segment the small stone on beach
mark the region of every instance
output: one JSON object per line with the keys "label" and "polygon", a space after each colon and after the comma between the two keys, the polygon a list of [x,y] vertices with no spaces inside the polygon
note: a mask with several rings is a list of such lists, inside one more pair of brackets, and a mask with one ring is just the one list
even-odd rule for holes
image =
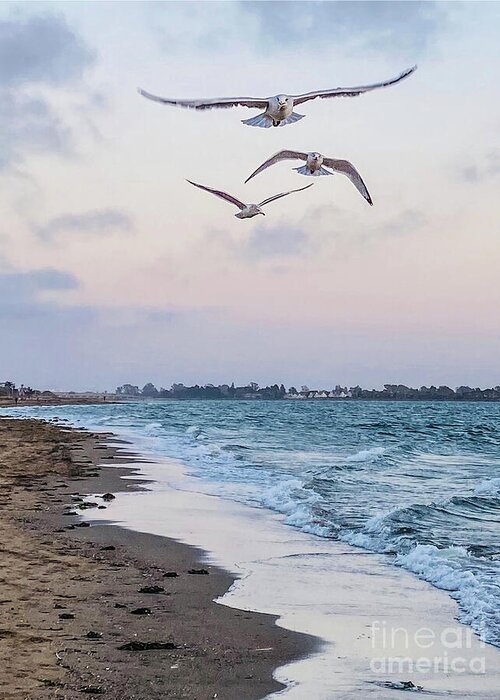
{"label": "small stone on beach", "polygon": [[118,650],[133,651],[138,651],[159,650],[166,649],[170,650],[178,648],[178,645],[172,642],[145,642],[133,641],[122,645],[118,647]]}
{"label": "small stone on beach", "polygon": [[135,609],[131,611],[131,614],[138,615],[148,615],[152,614],[152,612],[150,608],[146,607],[141,607]]}
{"label": "small stone on beach", "polygon": [[154,586],[148,586],[142,587],[139,591],[140,593],[153,594],[164,592],[165,589],[163,587],[156,585],[152,585]]}
{"label": "small stone on beach", "polygon": [[207,575],[209,574],[208,570],[204,569],[190,569],[189,571],[188,569],[188,574],[199,575]]}

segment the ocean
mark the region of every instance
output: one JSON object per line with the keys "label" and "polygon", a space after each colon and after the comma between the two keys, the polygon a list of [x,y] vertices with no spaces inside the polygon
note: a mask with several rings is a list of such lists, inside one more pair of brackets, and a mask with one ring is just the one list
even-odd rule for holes
{"label": "ocean", "polygon": [[358,401],[146,401],[121,404],[18,408],[7,411],[12,415],[65,419],[75,425],[97,430],[109,430],[132,442],[138,451],[179,460],[204,493],[282,514],[285,525],[301,530],[311,538],[344,542],[383,555],[392,566],[401,567],[444,591],[459,603],[459,619],[489,643],[500,647],[500,403],[365,402]]}

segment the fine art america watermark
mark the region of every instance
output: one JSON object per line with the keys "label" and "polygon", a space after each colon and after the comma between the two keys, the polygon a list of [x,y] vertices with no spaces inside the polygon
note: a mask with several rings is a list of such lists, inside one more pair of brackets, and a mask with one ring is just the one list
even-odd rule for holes
{"label": "fine art america watermark", "polygon": [[481,634],[478,638],[471,629],[459,626],[441,629],[438,633],[426,626],[411,631],[404,627],[392,627],[384,621],[374,620],[371,625],[371,648],[380,654],[370,659],[370,669],[373,673],[382,674],[399,673],[397,674],[426,673],[484,674],[486,670],[485,657],[477,653],[486,646]]}

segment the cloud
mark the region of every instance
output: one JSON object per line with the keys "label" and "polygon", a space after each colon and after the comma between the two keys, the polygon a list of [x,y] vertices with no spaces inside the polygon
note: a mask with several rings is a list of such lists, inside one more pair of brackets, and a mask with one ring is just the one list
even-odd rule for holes
{"label": "cloud", "polygon": [[249,259],[260,259],[282,257],[286,257],[303,254],[311,247],[311,241],[309,235],[304,229],[294,226],[287,226],[283,224],[271,227],[263,226],[257,226],[250,234],[247,240],[239,246],[239,254],[243,257]]}
{"label": "cloud", "polygon": [[39,300],[40,294],[47,291],[69,290],[79,287],[78,280],[72,275],[53,268],[43,268],[27,272],[8,272],[0,275],[0,319],[18,320],[35,315],[44,314],[53,308],[53,303]]}
{"label": "cloud", "polygon": [[94,61],[94,55],[81,38],[67,25],[64,18],[58,15],[47,14],[19,19],[0,20],[0,172],[19,166],[30,153],[44,153],[69,154],[72,150],[72,139],[71,130],[54,109],[42,92],[45,87],[61,88],[79,82],[84,72]]}
{"label": "cloud", "polygon": [[65,84],[81,77],[85,68],[93,62],[94,55],[79,36],[69,27],[62,16],[49,14],[37,16],[32,16],[22,20],[8,20],[0,21],[0,86],[17,86],[24,83],[31,83],[55,85]]}
{"label": "cloud", "polygon": [[27,95],[0,90],[0,171],[20,162],[26,153],[54,152],[60,154],[69,153],[71,149],[71,134],[69,129],[59,118],[44,99],[31,97]]}
{"label": "cloud", "polygon": [[322,41],[350,43],[358,48],[365,48],[385,52],[422,53],[438,31],[442,30],[445,13],[440,3],[434,2],[383,1],[379,2],[363,1],[322,1],[300,2],[271,0],[267,2],[239,2],[242,11],[258,19],[260,38],[269,46],[278,48],[284,41],[316,46]]}
{"label": "cloud", "polygon": [[126,213],[117,209],[104,209],[102,210],[94,210],[77,214],[64,214],[49,221],[45,226],[35,229],[35,233],[43,240],[48,241],[60,234],[75,233],[106,235],[117,232],[130,232],[133,228],[132,218]]}
{"label": "cloud", "polygon": [[170,349],[175,354],[178,342],[173,343],[173,327],[177,328],[178,317],[185,315],[179,326],[188,323],[189,332],[185,342],[188,349],[192,344],[192,336],[201,313],[188,310],[117,307],[110,309],[95,306],[60,304],[65,292],[79,286],[78,279],[53,267],[24,272],[0,272],[0,328],[2,332],[0,347],[0,368],[4,377],[40,388],[112,388],[126,380],[147,373],[149,362],[168,364],[157,348]]}
{"label": "cloud", "polygon": [[460,168],[459,173],[460,179],[471,184],[476,184],[491,179],[500,175],[500,149],[492,149],[474,162]]}
{"label": "cloud", "polygon": [[409,209],[403,211],[387,221],[378,228],[374,228],[373,235],[398,236],[412,234],[421,229],[426,224],[426,217],[422,211],[415,209]]}
{"label": "cloud", "polygon": [[[159,39],[160,48],[167,52],[188,52],[219,53],[247,48],[252,51],[265,49],[268,54],[278,54],[298,48],[320,52],[323,44],[349,46],[358,51],[365,50],[404,55],[411,59],[425,52],[438,33],[446,26],[447,9],[442,2],[426,1],[386,0],[375,2],[368,0],[352,1],[316,0],[304,1],[272,0],[262,1],[242,0],[238,2],[184,3],[152,4],[148,7],[150,28]],[[184,31],[179,32],[179,27],[184,27]]]}

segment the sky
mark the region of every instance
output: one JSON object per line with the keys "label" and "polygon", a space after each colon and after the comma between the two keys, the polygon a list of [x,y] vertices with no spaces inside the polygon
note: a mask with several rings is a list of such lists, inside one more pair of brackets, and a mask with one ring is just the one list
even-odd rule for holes
{"label": "sky", "polygon": [[[379,387],[384,383],[490,386],[500,384],[500,53],[498,49],[500,2],[233,2],[2,2],[0,12],[0,378],[50,389],[111,390],[119,384],[256,382],[330,387],[339,384]],[[316,100],[298,108],[307,118],[280,129],[249,128],[240,122],[258,113],[246,108],[194,112],[149,102],[137,94],[137,86],[163,96],[193,98],[241,95],[263,96],[377,82],[394,76],[416,63],[419,70],[401,84],[351,99]],[[375,203],[371,208],[343,176],[317,178],[314,187],[268,205],[265,216],[243,221],[234,218],[235,208],[185,183],[187,178],[227,191],[249,202],[310,183],[284,161],[243,185],[245,179],[262,161],[283,147],[351,160],[364,179]]]}

